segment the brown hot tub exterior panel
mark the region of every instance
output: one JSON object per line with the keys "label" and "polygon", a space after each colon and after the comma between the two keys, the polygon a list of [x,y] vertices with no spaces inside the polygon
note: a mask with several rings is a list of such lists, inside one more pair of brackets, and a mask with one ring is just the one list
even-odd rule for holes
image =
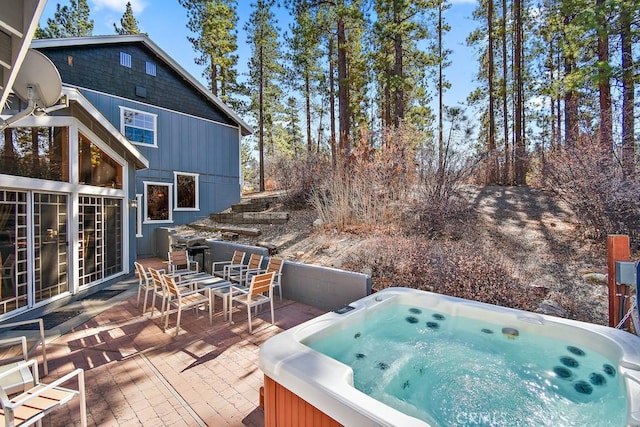
{"label": "brown hot tub exterior panel", "polygon": [[265,427],[342,427],[339,423],[286,388],[269,377],[264,375],[264,403]]}

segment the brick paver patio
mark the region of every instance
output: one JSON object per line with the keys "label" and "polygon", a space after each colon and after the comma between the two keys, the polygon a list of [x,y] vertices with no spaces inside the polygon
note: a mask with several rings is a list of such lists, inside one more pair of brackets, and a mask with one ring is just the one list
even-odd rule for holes
{"label": "brick paver patio", "polygon": [[[166,333],[162,331],[158,311],[152,318],[136,306],[137,281],[136,277],[125,282],[129,289],[123,298],[110,304],[99,314],[51,341],[47,344],[50,372],[44,381],[55,379],[79,367],[85,370],[89,426],[264,426],[263,413],[259,406],[259,389],[263,382],[263,375],[258,366],[259,347],[269,337],[321,314],[321,310],[305,305],[276,298],[275,325],[270,325],[268,309],[254,319],[254,335],[249,334],[245,310],[234,315],[234,324],[230,325],[223,320],[220,300],[216,299],[216,312],[213,326],[209,326],[206,314],[198,316],[191,310],[183,313],[180,334],[174,337],[175,314]],[[79,426],[79,412],[78,399],[52,414],[43,421],[44,426]],[[155,262],[159,260],[147,260],[147,264]]]}

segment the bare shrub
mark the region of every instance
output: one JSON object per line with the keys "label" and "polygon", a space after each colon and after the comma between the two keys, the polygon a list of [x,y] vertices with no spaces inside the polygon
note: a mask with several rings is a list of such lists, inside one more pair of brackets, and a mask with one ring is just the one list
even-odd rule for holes
{"label": "bare shrub", "polygon": [[477,165],[476,160],[467,158],[457,153],[450,152],[443,165],[438,165],[434,157],[424,164],[422,170],[422,178],[418,186],[417,199],[408,210],[405,219],[405,225],[411,233],[419,233],[432,238],[445,236],[455,239],[460,237],[460,233],[465,231],[464,223],[473,218],[473,212],[469,197],[465,192],[469,180],[472,176]]}
{"label": "bare shrub", "polygon": [[507,261],[497,258],[495,254],[486,254],[475,246],[458,242],[439,242],[402,238],[381,237],[364,246],[345,263],[345,267],[358,266],[367,266],[371,269],[374,289],[379,290],[393,286],[400,286],[430,291],[442,294],[509,307],[527,310],[535,310],[540,302],[540,298],[533,289],[521,283],[515,270]]}
{"label": "bare shrub", "polygon": [[309,205],[311,196],[313,189],[318,188],[325,179],[330,167],[329,162],[322,154],[306,153],[301,156],[294,158],[286,154],[278,153],[271,157],[266,163],[265,169],[268,176],[275,181],[276,188],[285,190],[285,195],[282,199],[283,204],[289,208],[298,209]]}
{"label": "bare shrub", "polygon": [[342,231],[350,227],[393,227],[398,221],[399,204],[403,202],[409,189],[413,188],[415,180],[415,152],[413,148],[416,135],[411,129],[402,127],[388,132],[388,143],[378,150],[373,149],[369,144],[369,138],[365,134],[355,146],[348,165],[333,171],[313,193],[311,199],[312,206],[316,209],[321,220],[327,225]]}
{"label": "bare shrub", "polygon": [[609,149],[598,144],[591,143],[558,151],[547,156],[542,169],[542,183],[557,193],[572,209],[584,225],[586,237],[601,240],[609,234],[628,234],[635,248],[640,242],[640,198],[640,184],[635,180],[624,176],[620,164]]}

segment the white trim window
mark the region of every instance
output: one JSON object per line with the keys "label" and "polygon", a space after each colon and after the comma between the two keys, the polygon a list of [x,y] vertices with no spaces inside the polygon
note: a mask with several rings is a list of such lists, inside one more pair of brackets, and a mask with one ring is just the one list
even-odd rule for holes
{"label": "white trim window", "polygon": [[134,144],[139,145],[157,147],[157,115],[120,106],[120,132]]}
{"label": "white trim window", "polygon": [[145,202],[144,207],[144,224],[165,223],[173,223],[172,213],[173,199],[172,184],[160,182],[144,182],[144,198]]}
{"label": "white trim window", "polygon": [[180,172],[174,171],[174,189],[175,211],[195,211],[199,210],[199,174],[194,173]]}
{"label": "white trim window", "polygon": [[145,64],[145,68],[146,74],[152,76],[156,76],[157,74],[157,68],[155,63],[148,61],[146,61]]}
{"label": "white trim window", "polygon": [[124,52],[120,52],[120,65],[129,68],[133,67],[132,66],[132,58],[130,54]]}

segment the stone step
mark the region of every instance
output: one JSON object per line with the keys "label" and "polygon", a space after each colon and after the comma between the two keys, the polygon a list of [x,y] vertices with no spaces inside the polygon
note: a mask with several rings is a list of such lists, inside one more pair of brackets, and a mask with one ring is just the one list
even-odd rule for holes
{"label": "stone step", "polygon": [[238,203],[232,205],[231,208],[232,212],[240,213],[243,212],[258,212],[263,211],[268,209],[275,204],[278,200],[278,196],[263,196],[265,197],[260,197],[243,199]]}
{"label": "stone step", "polygon": [[289,212],[231,212],[229,213],[215,213],[210,215],[210,219],[215,222],[235,224],[285,224],[289,219]]}
{"label": "stone step", "polygon": [[206,231],[215,232],[219,231],[223,233],[232,233],[245,235],[252,236],[258,236],[261,234],[261,230],[257,228],[243,227],[231,226],[227,225],[221,226],[212,226],[197,224],[191,224],[190,227],[196,229]]}

